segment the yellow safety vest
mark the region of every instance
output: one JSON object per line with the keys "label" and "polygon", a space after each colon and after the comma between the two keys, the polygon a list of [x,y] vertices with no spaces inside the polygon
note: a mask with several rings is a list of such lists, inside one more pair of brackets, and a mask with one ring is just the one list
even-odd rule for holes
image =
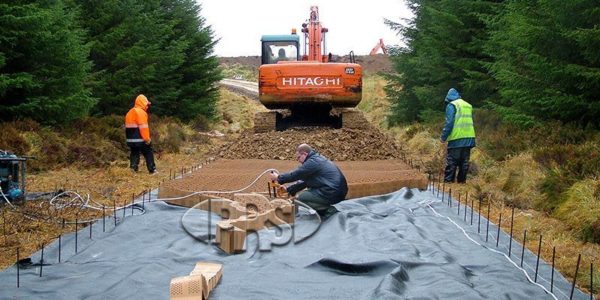
{"label": "yellow safety vest", "polygon": [[472,112],[472,106],[467,102],[461,99],[458,99],[449,103],[455,106],[456,112],[452,131],[447,140],[449,141],[466,138],[475,138],[475,132],[473,123]]}

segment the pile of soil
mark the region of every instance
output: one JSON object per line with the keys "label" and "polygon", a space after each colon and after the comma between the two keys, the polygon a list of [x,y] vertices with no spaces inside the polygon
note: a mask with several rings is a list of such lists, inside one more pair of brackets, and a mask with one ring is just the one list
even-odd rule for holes
{"label": "pile of soil", "polygon": [[396,159],[401,158],[401,147],[396,144],[394,139],[372,128],[363,130],[353,129],[308,128],[296,128],[280,132],[255,133],[251,130],[243,132],[240,137],[224,145],[218,155],[226,159],[260,159],[295,160],[295,149],[299,144],[306,143],[323,155],[334,161],[362,161]]}

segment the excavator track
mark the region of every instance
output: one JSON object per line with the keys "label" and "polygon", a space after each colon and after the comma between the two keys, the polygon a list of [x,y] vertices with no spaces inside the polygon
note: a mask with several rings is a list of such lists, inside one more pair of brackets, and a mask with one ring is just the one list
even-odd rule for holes
{"label": "excavator track", "polygon": [[347,108],[342,110],[341,108],[340,113],[342,117],[342,128],[359,129],[367,129],[371,127],[370,123],[368,121],[364,115],[363,112],[357,109],[351,109]]}
{"label": "excavator track", "polygon": [[295,119],[289,110],[283,110],[279,111],[275,110],[266,112],[259,112],[254,115],[254,133],[261,133],[273,131],[282,131],[290,128],[306,126],[304,124],[309,124],[312,126],[337,128],[360,129],[367,129],[371,128],[371,125],[365,117],[362,111],[352,108],[335,108],[330,111],[330,116],[333,122],[315,123],[306,122],[307,113],[303,114],[304,118],[299,122],[294,122]]}
{"label": "excavator track", "polygon": [[277,111],[269,111],[267,112],[259,112],[255,113],[254,120],[254,133],[260,133],[272,131],[276,130]]}

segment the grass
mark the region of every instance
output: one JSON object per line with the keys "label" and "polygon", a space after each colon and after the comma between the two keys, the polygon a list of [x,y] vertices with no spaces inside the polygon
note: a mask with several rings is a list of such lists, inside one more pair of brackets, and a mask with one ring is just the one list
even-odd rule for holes
{"label": "grass", "polygon": [[257,68],[245,66],[241,64],[235,63],[230,65],[226,64],[222,64],[221,67],[224,78],[238,79],[242,80],[258,82],[258,70]]}
{"label": "grass", "polygon": [[[578,254],[583,254],[577,281],[578,286],[584,290],[590,290],[590,263],[600,261],[600,191],[598,159],[600,144],[597,133],[575,128],[547,130],[558,124],[545,124],[546,128],[533,128],[529,130],[520,130],[498,123],[491,111],[476,112],[476,123],[478,147],[472,149],[470,174],[466,185],[450,185],[454,193],[470,194],[473,199],[491,203],[491,220],[497,221],[501,211],[503,216],[502,228],[506,232],[510,231],[508,220],[511,206],[516,208],[514,228],[515,239],[520,242],[523,236],[523,231],[527,230],[528,239],[526,243],[529,250],[536,253],[539,235],[543,235],[542,256],[547,262],[551,261],[552,249],[557,247],[556,268],[572,281]],[[408,145],[409,156],[415,161],[420,162],[426,171],[438,177],[444,166],[445,151],[437,140],[443,124],[440,120],[411,124],[388,129],[401,143]],[[600,275],[596,270],[594,278],[594,291],[600,290]]]}

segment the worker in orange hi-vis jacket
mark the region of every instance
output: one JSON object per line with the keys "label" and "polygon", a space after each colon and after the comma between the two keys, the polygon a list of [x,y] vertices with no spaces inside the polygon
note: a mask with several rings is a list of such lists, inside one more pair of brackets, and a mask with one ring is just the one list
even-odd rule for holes
{"label": "worker in orange hi-vis jacket", "polygon": [[126,140],[127,144],[130,148],[130,168],[136,172],[137,172],[140,159],[140,153],[143,154],[146,162],[147,168],[150,174],[154,174],[156,170],[151,142],[147,111],[151,103],[142,93],[136,97],[134,107],[130,109],[125,118],[126,136]]}

